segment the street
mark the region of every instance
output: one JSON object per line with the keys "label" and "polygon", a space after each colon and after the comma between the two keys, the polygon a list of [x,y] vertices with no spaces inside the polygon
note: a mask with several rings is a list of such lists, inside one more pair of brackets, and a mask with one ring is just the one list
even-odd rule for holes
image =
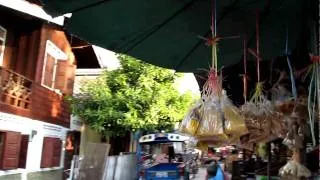
{"label": "street", "polygon": [[206,168],[200,168],[198,174],[195,176],[194,180],[205,180],[206,172]]}

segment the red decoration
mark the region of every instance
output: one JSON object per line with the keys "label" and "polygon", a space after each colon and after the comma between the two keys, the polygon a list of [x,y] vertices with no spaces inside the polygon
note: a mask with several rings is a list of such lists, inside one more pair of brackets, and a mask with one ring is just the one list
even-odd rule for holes
{"label": "red decoration", "polygon": [[320,56],[316,56],[312,54],[309,54],[310,58],[310,61],[311,59],[312,63],[315,63],[320,62]]}

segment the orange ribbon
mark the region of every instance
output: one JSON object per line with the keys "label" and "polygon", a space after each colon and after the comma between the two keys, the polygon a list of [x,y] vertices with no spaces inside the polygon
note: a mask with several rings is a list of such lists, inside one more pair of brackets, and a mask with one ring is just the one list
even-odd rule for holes
{"label": "orange ribbon", "polygon": [[207,42],[205,44],[208,46],[212,46],[217,44],[219,40],[220,41],[222,38],[220,36],[210,37],[212,38],[207,38],[200,36],[198,37],[202,39]]}
{"label": "orange ribbon", "polygon": [[210,38],[207,38],[206,41],[206,45],[211,46],[216,45],[218,42],[219,40],[220,42],[221,38],[217,36],[214,37]]}

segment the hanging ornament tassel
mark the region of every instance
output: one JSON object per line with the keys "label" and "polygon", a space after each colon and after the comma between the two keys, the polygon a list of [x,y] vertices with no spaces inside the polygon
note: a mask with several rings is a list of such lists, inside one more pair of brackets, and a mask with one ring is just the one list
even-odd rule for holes
{"label": "hanging ornament tassel", "polygon": [[249,100],[252,102],[258,104],[256,103],[261,103],[263,100],[263,82],[258,82],[256,85],[256,87],[253,95],[251,99]]}
{"label": "hanging ornament tassel", "polygon": [[204,86],[203,87],[203,96],[208,97],[216,95],[220,96],[222,92],[222,88],[221,83],[222,85],[221,79],[218,74],[218,70],[217,53],[217,42],[221,39],[217,37],[216,33],[217,29],[216,24],[216,0],[212,0],[212,16],[211,29],[212,31],[211,38],[205,40],[211,45],[212,55],[212,66],[208,74],[208,78]]}
{"label": "hanging ornament tassel", "polygon": [[258,103],[262,101],[263,91],[263,84],[264,83],[260,82],[260,62],[261,58],[260,53],[260,40],[259,17],[259,11],[257,11],[256,24],[256,50],[254,50],[250,48],[248,48],[248,52],[256,58],[257,66],[257,82],[254,94],[251,99],[250,101],[255,101],[253,102]]}
{"label": "hanging ornament tassel", "polygon": [[221,82],[221,77],[220,79],[218,75],[217,77],[217,73],[215,69],[215,68],[212,67],[209,72],[208,74],[208,78],[206,82],[203,87],[203,96],[208,97],[218,95],[220,95],[222,91]]}
{"label": "hanging ornament tassel", "polygon": [[289,39],[288,38],[288,30],[287,28],[286,39],[286,46],[285,53],[287,60],[287,62],[289,69],[290,78],[291,82],[292,94],[295,101],[297,100],[297,93],[295,81],[293,70],[291,64],[289,53],[288,44]]}
{"label": "hanging ornament tassel", "polygon": [[248,81],[247,72],[247,43],[245,38],[244,43],[244,51],[243,55],[244,55],[243,59],[244,65],[244,74],[242,75],[243,81],[243,96],[246,103],[247,101],[247,79]]}
{"label": "hanging ornament tassel", "polygon": [[315,110],[316,102],[317,90],[316,79],[318,79],[317,74],[317,63],[314,63],[312,66],[311,79],[309,87],[308,102],[309,123],[310,127],[310,129],[312,138],[313,146],[316,146],[316,141],[314,129],[315,117]]}

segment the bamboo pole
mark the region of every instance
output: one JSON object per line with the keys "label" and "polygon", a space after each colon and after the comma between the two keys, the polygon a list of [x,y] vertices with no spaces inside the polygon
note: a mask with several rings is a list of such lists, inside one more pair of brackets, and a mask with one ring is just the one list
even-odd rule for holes
{"label": "bamboo pole", "polygon": [[[320,145],[320,122],[319,124],[320,116],[320,83],[319,74],[320,76],[319,67],[319,62],[316,66],[316,74],[317,80],[316,78],[317,93],[317,97],[318,97],[317,101],[318,105],[318,134],[319,138],[318,140]],[[319,5],[318,3],[319,8],[319,12],[318,27],[319,25],[318,29],[319,33],[318,31],[318,39],[317,39],[318,41],[316,45],[317,45],[317,50],[318,50],[317,54],[319,57],[320,51],[320,37],[319,39],[320,35],[320,0],[319,1]],[[318,169],[318,175],[320,175],[320,160],[319,158],[318,161],[319,164]],[[320,159],[320,150],[319,152],[319,157]]]}

